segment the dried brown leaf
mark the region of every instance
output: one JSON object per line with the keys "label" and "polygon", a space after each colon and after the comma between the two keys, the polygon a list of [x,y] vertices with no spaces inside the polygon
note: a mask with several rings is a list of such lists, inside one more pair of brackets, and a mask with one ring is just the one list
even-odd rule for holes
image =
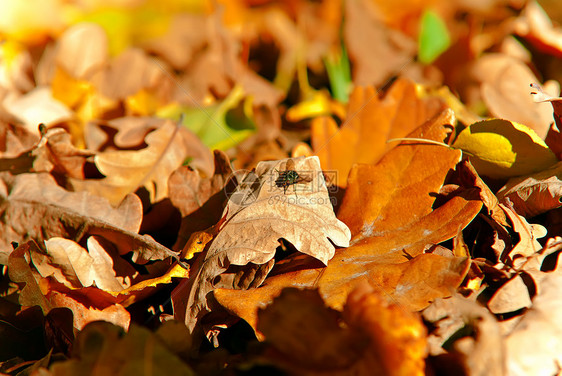
{"label": "dried brown leaf", "polygon": [[[460,228],[464,228],[481,209],[481,201],[470,201],[457,195],[438,208],[434,208],[436,194],[440,189],[447,175],[460,159],[460,152],[437,146],[417,144],[399,146],[391,151],[376,165],[358,165],[351,171],[348,188],[338,216],[350,227],[353,237],[351,247],[338,250],[333,260],[323,269],[321,265],[309,263],[291,268],[291,264],[267,279],[262,287],[253,290],[243,291],[216,290],[213,295],[229,311],[243,318],[255,327],[256,317],[256,308],[268,302],[285,286],[317,287],[328,305],[337,309],[341,309],[349,292],[361,281],[368,280],[375,289],[382,291],[408,309],[417,310],[424,308],[433,299],[451,294],[462,282],[470,263],[467,258],[445,257],[423,253],[426,247],[454,237]],[[441,140],[447,135],[447,115],[433,122],[428,123],[414,132],[410,136]]]}
{"label": "dried brown leaf", "polygon": [[[506,55],[498,54],[489,54],[478,59],[473,68],[472,73],[481,84],[480,88],[482,97],[491,113],[494,117],[518,122],[532,128],[540,138],[544,139],[553,120],[551,107],[546,103],[535,104],[529,92],[529,84],[539,81],[530,69],[522,62]],[[552,95],[558,95],[560,87],[547,89]]]}
{"label": "dried brown leaf", "polygon": [[74,189],[88,191],[102,196],[108,199],[113,205],[117,205],[127,194],[132,193],[138,188],[143,186],[151,193],[151,202],[156,202],[168,197],[168,179],[171,173],[183,163],[188,156],[192,156],[189,149],[192,145],[191,134],[186,135],[186,130],[176,125],[171,121],[162,120],[159,128],[146,136],[147,147],[138,151],[110,151],[98,153],[94,158],[96,166],[106,177],[100,180],[84,180],[70,179]]}
{"label": "dried brown leaf", "polygon": [[[299,251],[317,258],[325,264],[334,256],[335,246],[348,246],[350,235],[347,227],[335,217],[318,158],[311,157],[267,162],[260,162],[255,171],[247,174],[231,197],[223,214],[224,224],[214,239],[196,275],[192,278],[185,317],[186,322],[191,329],[197,320],[207,311],[206,294],[213,289],[213,280],[225,271],[231,265],[243,266],[251,263],[258,265],[270,263],[274,256],[280,238],[286,239]],[[312,180],[285,187],[279,185],[280,175],[288,171],[296,171]],[[293,168],[288,167],[290,163],[294,164]]]}
{"label": "dried brown leaf", "polygon": [[[49,370],[51,376],[61,376],[83,374],[102,373],[106,375],[148,373],[175,376],[190,376],[195,375],[191,368],[176,355],[177,348],[169,348],[165,341],[147,329],[137,325],[132,325],[126,332],[121,328],[106,322],[97,322],[86,326],[77,336],[70,359],[56,363]],[[187,335],[182,342],[177,342],[185,347],[185,342],[190,341]]]}
{"label": "dried brown leaf", "polygon": [[[114,258],[103,248],[98,239],[94,236],[87,239],[87,251],[78,244],[70,240],[62,238],[52,238],[45,241],[45,252],[30,252],[33,262],[40,275],[45,278],[51,275],[59,282],[70,288],[77,288],[95,286],[103,290],[118,292],[129,286],[132,279],[138,274],[133,267],[118,257]],[[120,272],[121,278],[117,278],[116,269]],[[124,281],[123,277],[128,277],[128,284]],[[114,263],[118,264],[114,269]]]}
{"label": "dried brown leaf", "polygon": [[529,224],[526,219],[518,214],[510,207],[500,204],[500,206],[504,211],[512,224],[514,231],[519,234],[520,240],[506,255],[502,255],[517,268],[526,258],[535,254],[543,248],[538,241],[538,239],[546,236],[546,228],[538,224]]}
{"label": "dried brown leaf", "polygon": [[19,296],[19,303],[24,306],[30,306],[39,305],[46,315],[52,309],[58,307],[66,307],[72,310],[74,317],[74,327],[80,331],[88,322],[103,320],[111,322],[124,328],[128,328],[130,321],[130,316],[123,306],[112,302],[104,301],[102,297],[94,291],[85,291],[71,290],[49,279],[42,278],[30,264],[32,252],[39,253],[40,251],[33,240],[20,246],[10,254],[8,264],[9,275],[11,280],[18,283],[25,282],[25,286]]}
{"label": "dried brown leaf", "polygon": [[15,158],[33,148],[37,143],[40,138],[36,128],[31,132],[25,127],[21,125],[6,123],[8,122],[0,121],[0,157],[6,159]]}
{"label": "dried brown leaf", "polygon": [[562,163],[559,163],[546,170],[528,176],[510,179],[497,193],[498,199],[505,204],[509,200],[518,214],[528,218],[544,213],[562,206],[562,183],[560,179],[562,175]]}
{"label": "dried brown leaf", "polygon": [[[222,151],[214,150],[215,169],[213,177],[203,177],[201,173],[186,166],[182,166],[172,173],[168,182],[169,196],[172,203],[180,212],[182,216],[182,221],[176,242],[172,248],[178,250],[183,248],[187,240],[194,232],[204,230],[214,225],[218,222],[226,204],[227,197],[224,190],[230,178],[234,177],[229,159]],[[231,191],[235,188],[230,186]]]}
{"label": "dried brown leaf", "polygon": [[57,42],[55,63],[62,68],[73,77],[79,79],[86,79],[92,76],[92,74],[101,69],[107,64],[109,58],[108,47],[108,38],[103,28],[97,24],[91,23],[80,23],[67,29],[60,37]]}
{"label": "dried brown leaf", "polygon": [[562,31],[559,26],[554,26],[552,21],[546,13],[541,7],[538,2],[528,2],[521,13],[514,26],[517,34],[523,37],[540,50],[558,57],[562,57]]}
{"label": "dried brown leaf", "polygon": [[523,280],[520,275],[516,275],[502,286],[491,298],[487,305],[491,312],[495,314],[503,314],[516,311],[523,308],[527,308],[531,306],[531,299],[529,295],[529,289]]}
{"label": "dried brown leaf", "polygon": [[[424,310],[423,315],[424,320],[432,324],[435,329],[428,337],[431,355],[441,355],[432,360],[433,369],[448,374],[453,372],[457,374],[463,373],[471,375],[489,375],[500,376],[505,374],[503,338],[501,336],[500,328],[494,316],[487,310],[474,301],[456,295],[451,298],[437,300]],[[451,363],[457,366],[452,371],[449,367]]]}
{"label": "dried brown leaf", "polygon": [[393,74],[397,73],[413,60],[416,50],[415,42],[406,35],[395,29],[391,29],[385,26],[375,8],[370,2],[363,0],[345,1],[345,10],[346,20],[344,28],[344,37],[350,58],[354,66],[353,81],[356,85],[380,85]]}
{"label": "dried brown leaf", "polygon": [[30,132],[38,133],[37,128],[39,124],[43,123],[47,125],[52,125],[73,119],[75,115],[71,110],[62,103],[53,98],[50,87],[46,86],[39,86],[21,96],[12,96],[8,97],[4,100],[3,105],[8,113],[23,123]]}
{"label": "dried brown leaf", "polygon": [[83,192],[78,193],[66,191],[57,185],[49,174],[23,174],[13,178],[4,178],[0,190],[0,212],[4,213],[0,225],[0,263],[6,264],[12,241],[20,243],[33,239],[40,244],[53,237],[62,237],[79,242],[89,236],[98,235],[113,243],[120,254],[134,252],[133,260],[138,263],[144,263],[151,259],[161,259],[175,254],[151,238],[137,233],[142,219],[142,206],[137,196],[130,195],[116,208],[111,207],[105,199]]}

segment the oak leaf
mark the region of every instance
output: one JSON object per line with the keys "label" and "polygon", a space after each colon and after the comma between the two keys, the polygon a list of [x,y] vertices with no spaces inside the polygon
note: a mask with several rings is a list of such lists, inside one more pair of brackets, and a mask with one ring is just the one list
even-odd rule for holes
{"label": "oak leaf", "polygon": [[[357,165],[351,172],[347,190],[338,217],[348,225],[352,234],[351,247],[339,250],[327,267],[310,262],[291,268],[290,262],[276,270],[274,275],[268,277],[261,288],[245,291],[237,291],[222,289],[213,291],[215,298],[229,311],[245,319],[255,328],[257,307],[266,304],[286,286],[318,287],[323,298],[330,307],[341,309],[347,296],[357,284],[364,280],[407,309],[416,310],[422,309],[432,300],[438,297],[447,296],[462,282],[470,263],[467,258],[423,254],[427,246],[452,238],[476,216],[482,206],[481,201],[469,200],[459,196],[454,197],[441,206],[434,209],[435,199],[447,175],[460,159],[460,152],[433,145],[414,144],[400,146],[392,150],[376,165]],[[447,133],[446,125],[452,122],[452,111],[447,111],[413,132],[410,136],[443,140]]]}
{"label": "oak leaf", "polygon": [[106,300],[100,299],[100,290],[94,291],[85,289],[82,291],[69,289],[53,280],[43,278],[31,265],[31,253],[41,253],[33,240],[21,245],[11,253],[7,262],[10,279],[16,283],[26,283],[19,295],[19,303],[23,306],[40,306],[45,315],[54,308],[61,307],[66,307],[71,309],[74,315],[74,327],[80,331],[88,322],[103,320],[111,322],[124,328],[128,328],[130,321],[130,315],[122,305]]}
{"label": "oak leaf", "polygon": [[[430,354],[438,357],[434,358],[432,362],[433,368],[437,371],[441,370],[446,373],[462,373],[478,375],[489,375],[498,376],[505,375],[505,368],[504,359],[505,355],[501,330],[495,317],[487,309],[476,302],[454,294],[451,298],[438,299],[422,312],[423,318],[435,328],[428,338]],[[459,366],[450,369],[452,363]]]}
{"label": "oak leaf", "polygon": [[[249,172],[232,195],[223,214],[218,233],[213,240],[202,262],[194,276],[187,284],[190,285],[185,320],[189,327],[193,328],[195,322],[207,311],[206,294],[214,288],[213,281],[216,277],[225,272],[230,265],[243,266],[249,264],[259,265],[271,263],[280,239],[284,238],[302,253],[313,256],[325,264],[334,256],[335,246],[345,246],[349,244],[350,233],[347,227],[335,217],[318,158],[312,157],[258,163],[255,173]],[[280,180],[289,170],[301,174],[299,178],[310,178],[307,182],[293,182],[292,187],[282,186]],[[182,318],[183,312],[175,313]]]}
{"label": "oak leaf", "polygon": [[0,187],[0,211],[3,215],[0,225],[0,263],[5,264],[12,248],[11,242],[23,243],[31,238],[40,244],[53,237],[62,237],[79,242],[91,235],[99,235],[112,243],[121,255],[133,252],[133,262],[145,263],[149,260],[162,259],[176,254],[147,236],[138,234],[142,217],[142,206],[139,198],[134,195],[128,195],[117,208],[113,208],[105,199],[85,192],[69,192],[58,186],[49,174],[22,174],[15,177],[3,177]]}
{"label": "oak leaf", "polygon": [[[127,287],[138,272],[130,265],[118,257],[113,259],[100,243],[101,239],[98,239],[94,236],[87,239],[87,250],[75,242],[62,238],[52,238],[45,241],[45,252],[31,251],[31,257],[36,268],[42,277],[46,278],[52,275],[56,280],[69,288],[76,288],[94,286],[106,291],[120,291]],[[118,279],[116,273],[117,269],[122,278]],[[122,277],[127,277],[127,281]]]}
{"label": "oak leaf", "polygon": [[514,375],[531,375],[554,374],[559,371],[559,365],[562,361],[562,345],[559,339],[562,334],[562,306],[561,301],[562,277],[559,271],[548,274],[542,281],[540,290],[533,300],[532,305],[526,312],[506,339],[506,361],[509,372]]}
{"label": "oak leaf", "polygon": [[113,205],[117,205],[127,194],[132,193],[138,188],[144,186],[150,193],[151,202],[155,202],[167,197],[168,193],[168,179],[170,174],[181,165],[189,155],[189,144],[185,142],[184,131],[173,122],[163,120],[159,128],[146,136],[147,147],[138,151],[109,151],[98,153],[94,159],[96,166],[100,172],[106,176],[104,179],[98,180],[91,179],[85,180],[72,179],[71,182],[74,188],[78,190],[88,191],[102,196],[108,199]]}
{"label": "oak leaf", "polygon": [[204,230],[214,225],[219,221],[227,201],[226,190],[232,191],[237,182],[233,182],[231,186],[227,186],[234,175],[228,157],[222,151],[214,150],[215,170],[211,177],[205,177],[197,170],[193,170],[186,166],[182,166],[172,173],[168,181],[170,202],[181,212],[182,220],[176,242],[172,248],[178,250],[183,248],[188,238],[195,232]]}

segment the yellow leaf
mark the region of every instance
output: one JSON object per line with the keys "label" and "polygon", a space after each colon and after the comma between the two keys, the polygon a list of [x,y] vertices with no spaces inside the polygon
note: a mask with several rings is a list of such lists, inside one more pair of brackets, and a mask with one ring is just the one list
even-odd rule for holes
{"label": "yellow leaf", "polygon": [[184,246],[185,254],[184,259],[188,260],[193,258],[195,254],[202,252],[208,242],[213,238],[214,234],[210,232],[204,231],[199,231],[201,232],[196,232],[191,235],[185,247]]}
{"label": "yellow leaf", "polygon": [[289,121],[296,122],[304,119],[317,117],[320,116],[327,116],[334,114],[341,118],[345,117],[346,110],[342,105],[335,101],[331,100],[327,94],[316,90],[309,98],[299,103],[287,110],[286,117]]}
{"label": "yellow leaf", "polygon": [[0,0],[0,35],[7,36],[23,43],[32,44],[38,44],[43,42],[50,36],[55,36],[65,27],[64,16],[63,2],[59,0],[28,0],[24,1]]}
{"label": "yellow leaf", "polygon": [[84,136],[84,124],[93,119],[100,118],[102,114],[109,110],[118,106],[118,102],[108,98],[100,94],[91,82],[73,77],[62,68],[56,67],[51,87],[53,98],[61,102],[74,111],[78,121],[69,123],[68,127],[75,145],[82,147],[85,145]]}
{"label": "yellow leaf", "polygon": [[130,96],[125,99],[125,105],[128,113],[137,116],[149,116],[155,114],[158,109],[162,104],[156,94],[146,89],[142,89],[135,94]]}
{"label": "yellow leaf", "polygon": [[554,154],[533,130],[521,124],[501,119],[492,119],[475,123],[463,130],[459,135],[452,146],[463,151],[470,156],[471,161],[478,173],[493,178],[506,178],[528,174],[546,169],[558,161]]}
{"label": "yellow leaf", "polygon": [[125,302],[127,303],[121,303],[127,305],[137,300],[136,294],[141,292],[149,287],[155,287],[160,284],[168,284],[172,282],[172,278],[189,278],[189,269],[185,269],[182,265],[176,263],[162,276],[142,281],[126,289],[119,291],[105,291],[115,297],[120,296],[130,296],[130,299]]}

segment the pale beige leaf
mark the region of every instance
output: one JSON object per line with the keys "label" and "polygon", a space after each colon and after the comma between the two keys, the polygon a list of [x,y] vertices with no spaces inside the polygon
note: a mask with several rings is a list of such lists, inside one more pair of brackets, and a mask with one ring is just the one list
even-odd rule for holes
{"label": "pale beige leaf", "polygon": [[91,256],[92,260],[90,267],[90,274],[94,285],[102,290],[114,292],[120,291],[129,286],[123,285],[116,276],[116,272],[114,266],[114,260],[103,247],[96,235],[88,238],[87,243],[89,255]]}
{"label": "pale beige leaf", "polygon": [[[317,258],[325,264],[333,257],[335,250],[334,244],[341,247],[348,246],[351,235],[347,226],[336,218],[332,206],[318,157],[309,157],[259,163],[255,171],[247,174],[231,197],[223,214],[224,224],[213,241],[198,271],[191,280],[191,285],[185,318],[186,324],[192,329],[197,320],[207,309],[206,296],[208,292],[214,289],[214,279],[226,271],[230,265],[265,264],[273,259],[280,238],[284,238],[295,246],[298,251]],[[282,178],[287,171],[296,171],[300,177],[310,181],[284,186],[279,183],[286,182]]]}
{"label": "pale beige leaf", "polygon": [[[214,240],[210,250],[220,250],[232,253],[229,257],[230,262],[237,265],[243,265],[249,262],[265,263],[272,257],[279,238],[284,238],[293,244],[300,252],[311,255],[326,264],[333,257],[335,249],[328,239],[338,246],[345,247],[349,245],[350,232],[346,225],[335,217],[332,204],[329,197],[318,157],[294,159],[294,170],[301,176],[312,179],[312,181],[289,185],[286,187],[278,186],[279,176],[287,171],[287,160],[266,162],[261,162],[257,165],[255,174],[249,174],[233,195],[225,210],[226,218],[226,225]],[[238,201],[239,195],[244,200]]]}
{"label": "pale beige leaf", "polygon": [[509,374],[514,376],[545,375],[553,375],[559,373],[562,362],[562,276],[558,271],[547,275],[541,283],[541,289],[533,301],[533,305],[516,325],[513,331],[506,339],[506,355]]}
{"label": "pale beige leaf", "polygon": [[492,297],[488,303],[488,307],[493,314],[500,314],[513,312],[523,308],[527,308],[531,306],[531,301],[528,289],[520,275],[517,275],[504,284]]}
{"label": "pale beige leaf", "polygon": [[73,77],[83,79],[87,78],[91,73],[98,69],[102,68],[107,61],[109,56],[108,51],[108,38],[103,28],[97,24],[89,23],[80,23],[66,30],[58,40],[56,52],[56,63],[63,68]]}
{"label": "pale beige leaf", "polygon": [[99,153],[95,158],[95,163],[100,172],[107,177],[100,180],[83,180],[71,179],[72,184],[76,189],[88,191],[105,197],[114,205],[118,204],[126,195],[133,192],[142,185],[150,192],[152,202],[160,201],[168,195],[168,179],[172,172],[182,164],[188,155],[188,149],[183,137],[183,132],[171,120],[163,121],[159,128],[147,135],[145,140],[149,147],[136,151],[110,151]]}
{"label": "pale beige leaf", "polygon": [[8,96],[3,102],[4,108],[13,116],[23,122],[30,132],[38,133],[38,125],[42,123],[49,125],[72,119],[74,116],[73,112],[62,103],[52,97],[51,88],[40,86],[20,97]]}
{"label": "pale beige leaf", "polygon": [[82,272],[86,265],[92,264],[92,260],[87,251],[75,242],[62,238],[52,238],[45,241],[46,253],[39,250],[31,250],[31,257],[36,268],[44,279],[45,278],[52,275],[57,281],[70,288],[78,288],[84,286],[90,286],[92,282],[91,278],[85,273]]}
{"label": "pale beige leaf", "polygon": [[34,251],[30,253],[34,263],[41,276],[45,278],[51,275],[59,282],[70,288],[90,287],[94,285],[99,288],[106,291],[120,291],[125,288],[116,277],[116,273],[113,267],[113,261],[111,257],[103,248],[96,237],[92,236],[87,240],[88,247],[88,251],[74,241],[62,238],[51,238],[45,242],[46,253]]}

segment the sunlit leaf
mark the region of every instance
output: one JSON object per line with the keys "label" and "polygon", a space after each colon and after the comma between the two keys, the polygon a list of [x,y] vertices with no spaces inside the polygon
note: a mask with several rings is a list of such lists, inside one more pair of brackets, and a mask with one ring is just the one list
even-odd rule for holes
{"label": "sunlit leaf", "polygon": [[533,130],[521,124],[501,119],[492,119],[483,121],[473,124],[462,131],[458,136],[452,146],[463,151],[470,156],[472,164],[479,173],[493,178],[506,178],[524,175],[543,170],[555,164],[558,160],[542,139],[539,138]]}

